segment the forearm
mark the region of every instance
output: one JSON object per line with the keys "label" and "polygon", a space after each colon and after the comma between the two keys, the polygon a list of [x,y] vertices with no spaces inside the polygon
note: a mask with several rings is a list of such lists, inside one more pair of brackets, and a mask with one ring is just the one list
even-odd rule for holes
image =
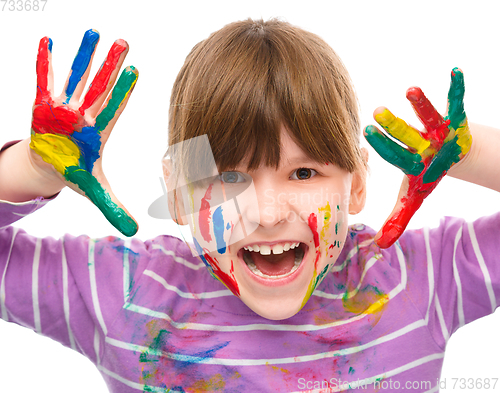
{"label": "forearm", "polygon": [[26,139],[8,148],[0,153],[0,200],[4,200],[12,202],[25,202],[41,196],[46,198],[52,196],[60,191],[64,186],[63,182],[40,169],[35,168],[30,158],[29,144],[30,140]]}
{"label": "forearm", "polygon": [[448,175],[463,180],[495,190],[500,192],[500,154],[499,150],[500,144],[500,130],[491,127],[475,124],[469,124],[473,142],[469,152],[460,163],[456,164],[448,171]]}

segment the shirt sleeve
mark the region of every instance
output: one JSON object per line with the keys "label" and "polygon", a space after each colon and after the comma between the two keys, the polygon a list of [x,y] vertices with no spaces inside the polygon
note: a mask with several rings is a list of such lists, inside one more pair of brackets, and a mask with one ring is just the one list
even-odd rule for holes
{"label": "shirt sleeve", "polygon": [[484,217],[472,222],[468,222],[462,219],[445,217],[438,228],[409,231],[404,236],[400,244],[407,260],[408,278],[407,290],[412,300],[420,311],[437,343],[443,348],[450,337],[457,329],[479,318],[493,313],[500,303],[500,212],[490,216]]}
{"label": "shirt sleeve", "polygon": [[0,203],[0,280],[0,316],[3,320],[16,323],[55,340],[83,354],[97,365],[103,354],[104,343],[108,330],[127,299],[138,276],[147,267],[149,250],[141,240],[129,239],[124,240],[113,236],[100,239],[93,239],[86,236],[75,237],[67,235],[60,239],[50,237],[38,238],[29,235],[23,230],[7,225],[39,208],[47,201],[40,198],[31,202],[20,204]]}

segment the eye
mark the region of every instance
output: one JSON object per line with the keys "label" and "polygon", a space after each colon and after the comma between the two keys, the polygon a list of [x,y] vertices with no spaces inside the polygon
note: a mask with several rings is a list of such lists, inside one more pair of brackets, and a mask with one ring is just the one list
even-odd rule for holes
{"label": "eye", "polygon": [[228,171],[230,172],[222,172],[219,177],[222,182],[230,184],[241,183],[245,181],[245,178],[238,172],[232,171]]}
{"label": "eye", "polygon": [[295,170],[291,177],[292,179],[301,180],[306,180],[312,177],[317,173],[314,169],[308,168],[297,168],[299,169]]}

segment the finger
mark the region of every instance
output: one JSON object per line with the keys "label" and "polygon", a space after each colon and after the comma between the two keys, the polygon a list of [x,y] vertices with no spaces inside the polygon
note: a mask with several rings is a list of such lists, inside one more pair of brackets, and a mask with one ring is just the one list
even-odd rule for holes
{"label": "finger", "polygon": [[377,152],[383,159],[400,169],[406,174],[410,174],[416,176],[421,173],[424,168],[424,165],[422,161],[422,157],[417,153],[413,153],[407,150],[392,140],[373,126],[367,126],[364,131],[364,135],[368,142]]}
{"label": "finger", "polygon": [[115,82],[120,68],[128,52],[128,45],[126,41],[122,40],[117,40],[112,46],[105,60],[100,69],[94,78],[86,94],[83,102],[79,110],[82,116],[83,116],[86,111],[94,118]]}
{"label": "finger", "polygon": [[424,184],[432,183],[436,181],[441,177],[444,176],[454,163],[458,163],[463,155],[462,152],[462,147],[459,143],[459,135],[455,135],[453,139],[443,144],[442,148],[438,151],[429,165],[422,179]]}
{"label": "finger", "polygon": [[37,82],[37,90],[35,102],[35,105],[39,105],[43,102],[52,102],[53,84],[52,55],[52,41],[49,37],[45,37],[40,40],[36,64]]}
{"label": "finger", "polygon": [[85,127],[79,132],[73,133],[72,137],[78,145],[82,153],[82,158],[80,161],[81,166],[91,173],[93,173],[94,164],[101,155],[104,146],[114,125],[125,108],[131,93],[138,78],[138,71],[133,67],[127,67],[122,73],[105,107],[96,119],[95,125],[91,127]]}
{"label": "finger", "polygon": [[90,65],[94,54],[96,46],[99,40],[100,36],[97,31],[91,29],[86,31],[83,38],[77,54],[72,64],[71,71],[65,86],[63,101],[67,104],[73,97],[78,100],[83,90],[90,71]]}
{"label": "finger", "polygon": [[448,117],[450,121],[450,126],[455,130],[459,128],[466,120],[466,116],[464,108],[463,100],[465,91],[464,80],[462,71],[458,68],[454,68],[451,73],[451,81],[450,88],[448,94]]}
{"label": "finger", "polygon": [[447,125],[441,115],[437,111],[424,94],[420,88],[416,87],[412,87],[407,90],[407,98],[411,103],[417,115],[428,133],[421,133],[424,138],[437,141],[438,143],[442,143],[448,134],[448,130]]}
{"label": "finger", "polygon": [[103,131],[109,126],[112,128],[123,111],[138,78],[138,71],[134,66],[130,66],[124,69],[111,93],[111,95],[106,105],[99,114],[96,119],[95,125],[97,132],[101,133]]}
{"label": "finger", "polygon": [[138,224],[118,200],[112,192],[108,183],[104,176],[100,181],[87,171],[76,166],[66,168],[65,178],[70,182],[77,185],[82,192],[98,207],[110,223],[123,234],[126,236],[132,236],[138,231]]}
{"label": "finger", "polygon": [[392,136],[406,145],[416,150],[419,155],[430,146],[430,142],[425,139],[420,135],[419,131],[409,125],[403,120],[394,116],[390,111],[385,108],[378,108],[374,113],[375,120]]}

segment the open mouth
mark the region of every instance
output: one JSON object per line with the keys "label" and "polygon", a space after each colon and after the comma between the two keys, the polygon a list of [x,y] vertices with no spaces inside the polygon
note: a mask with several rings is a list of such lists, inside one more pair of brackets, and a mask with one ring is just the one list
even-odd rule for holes
{"label": "open mouth", "polygon": [[304,243],[299,243],[296,247],[285,250],[281,253],[277,254],[271,253],[267,255],[263,255],[259,250],[250,251],[242,248],[239,252],[250,271],[257,276],[267,279],[279,279],[287,277],[293,274],[299,267],[309,246]]}

